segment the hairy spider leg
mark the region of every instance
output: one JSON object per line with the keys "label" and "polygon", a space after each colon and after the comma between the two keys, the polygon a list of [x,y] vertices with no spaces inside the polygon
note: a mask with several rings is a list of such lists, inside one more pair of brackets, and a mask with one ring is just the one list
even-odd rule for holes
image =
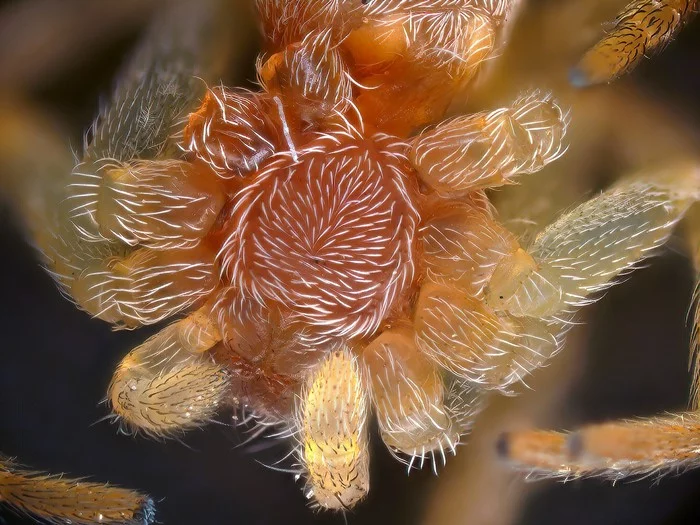
{"label": "hairy spider leg", "polygon": [[[173,194],[178,183],[185,185],[188,202],[198,201],[206,224],[220,199],[215,193],[211,202],[203,203],[202,192],[211,198],[211,185],[197,186],[180,176],[188,169],[174,160],[167,170],[162,169],[179,151],[172,129],[200,98],[204,85],[201,79],[218,78],[228,40],[227,23],[229,3],[215,0],[194,4],[185,1],[173,2],[148,32],[134,58],[125,68],[110,103],[105,105],[85,141],[84,156],[77,169],[66,145],[53,143],[39,124],[19,151],[11,152],[24,158],[22,176],[10,186],[46,266],[67,296],[75,292],[75,299],[94,315],[102,314],[107,321],[130,326],[157,320],[194,302],[191,286],[173,288],[174,273],[192,260],[194,252],[206,261],[209,256],[194,240],[202,224],[190,223],[186,242],[198,246],[187,256],[154,251],[167,245],[172,234],[171,222],[180,220]],[[135,524],[152,523],[156,517],[149,497],[121,488],[27,470],[10,461],[0,459],[0,501],[16,509],[53,522]],[[108,218],[100,229],[94,207],[102,191],[118,199],[104,205]],[[112,304],[99,303],[105,296],[95,273],[107,274],[112,283]],[[145,202],[153,197],[173,215],[158,218]],[[185,300],[162,300],[152,298],[163,285],[173,297],[184,292]],[[206,280],[207,270],[201,275],[202,265],[198,261],[193,272],[185,273],[185,282],[194,276]],[[136,242],[153,243],[150,247],[133,248]],[[125,209],[134,204],[145,205],[131,213]],[[114,219],[121,211],[128,215],[123,222]],[[40,147],[42,155],[24,150]],[[0,150],[8,144],[0,139]],[[121,286],[132,287],[125,294]],[[121,306],[130,313],[124,316]],[[142,305],[133,310],[134,302]],[[174,181],[166,180],[171,173]]]}
{"label": "hairy spider leg", "polygon": [[153,502],[149,497],[137,492],[102,483],[88,482],[83,479],[73,479],[59,475],[53,475],[26,469],[9,460],[0,458],[0,501],[8,504],[14,509],[54,523],[69,523],[79,525],[87,525],[98,523],[121,525],[135,525],[150,524],[154,522],[155,514]]}
{"label": "hairy spider leg", "polygon": [[215,324],[209,317],[209,310],[205,309],[193,313],[187,317],[169,325],[127,354],[117,368],[108,391],[108,400],[123,429],[143,432],[157,437],[166,436],[205,424],[210,421],[218,409],[227,403],[230,398],[229,375],[227,370],[215,363],[206,352],[222,339]]}
{"label": "hairy spider leg", "polygon": [[344,348],[329,353],[313,373],[309,377],[300,397],[297,412],[297,419],[299,446],[299,458],[307,473],[306,494],[322,507],[340,510],[347,509],[365,496],[369,490],[369,452],[367,430],[368,409],[366,388],[356,356],[348,349]]}
{"label": "hairy spider leg", "polygon": [[362,351],[362,359],[371,388],[371,394],[382,440],[391,450],[407,455],[412,463],[417,458],[424,460],[426,455],[438,450],[444,459],[446,450],[455,454],[455,447],[459,441],[459,434],[452,421],[445,403],[447,398],[446,387],[437,367],[418,350],[415,341],[415,333],[407,321],[404,326],[385,331]]}
{"label": "hairy spider leg", "polygon": [[[691,161],[640,174],[631,179],[622,181],[598,197],[590,200],[566,214],[535,238],[531,252],[541,261],[539,272],[560,288],[559,299],[543,310],[546,301],[535,300],[535,315],[555,315],[554,308],[571,313],[575,308],[593,300],[588,296],[612,286],[615,277],[633,268],[639,261],[653,253],[666,239],[688,208],[698,197],[700,171],[696,163]],[[629,476],[664,473],[697,465],[700,440],[700,415],[696,412],[632,421],[622,421],[585,426],[571,433],[532,430],[518,431],[504,434],[498,444],[500,455],[516,463],[520,469],[532,471],[535,475],[564,477],[603,476],[614,480]],[[528,312],[522,289],[505,301],[516,311]],[[695,213],[689,216],[691,240],[697,241],[697,232],[694,228]],[[519,294],[519,299],[512,301],[513,297]]]}
{"label": "hairy spider leg", "polygon": [[[540,232],[526,248],[533,262],[524,267],[508,259],[501,262],[485,291],[486,301],[491,307],[518,316],[548,317],[566,314],[593,301],[590,297],[613,285],[617,276],[631,270],[664,243],[697,195],[697,167],[691,163],[681,163],[623,180],[606,191],[562,215],[553,223]],[[507,277],[517,275],[517,283]],[[673,173],[673,180],[666,180],[669,176]]]}
{"label": "hairy spider leg", "polygon": [[[72,170],[59,205],[56,226],[53,273],[69,294],[88,312],[108,322],[130,327],[157,322],[192,305],[211,290],[213,251],[200,240],[223,204],[222,192],[207,166],[185,163],[174,130],[194,107],[205,90],[204,80],[219,77],[228,34],[222,21],[227,10],[223,2],[212,0],[209,5],[196,7],[179,2],[157,19],[132,60],[127,65],[109,103],[105,105],[86,137],[82,161]],[[62,242],[63,238],[77,238],[76,242]],[[63,236],[64,230],[74,230],[72,235]]]}
{"label": "hairy spider leg", "polygon": [[571,478],[591,476],[599,476],[615,480],[631,476],[641,476],[667,473],[697,466],[700,462],[700,414],[692,412],[647,419],[588,425],[569,433],[546,431],[519,431],[503,434],[499,441],[498,450],[502,457],[514,463],[517,468],[532,472],[534,476]]}
{"label": "hairy spider leg", "polygon": [[614,26],[610,32],[585,53],[578,65],[570,71],[570,83],[577,87],[583,87],[612,81],[633,69],[645,58],[661,52],[676,36],[683,26],[695,16],[700,8],[700,2],[696,0],[634,0],[627,5],[614,21]]}

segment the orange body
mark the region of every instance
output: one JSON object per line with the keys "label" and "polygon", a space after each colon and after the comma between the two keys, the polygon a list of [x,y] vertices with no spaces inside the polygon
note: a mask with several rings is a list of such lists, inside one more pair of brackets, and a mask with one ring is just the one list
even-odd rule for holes
{"label": "orange body", "polygon": [[[246,402],[277,417],[287,415],[292,408],[294,386],[299,384],[300,372],[313,366],[339,340],[365,346],[381,329],[410,318],[423,272],[418,230],[422,217],[432,214],[428,189],[408,162],[410,134],[442,117],[454,94],[469,81],[492,48],[495,26],[485,13],[457,7],[425,18],[414,30],[427,43],[408,50],[404,34],[407,11],[376,15],[373,24],[342,4],[336,12],[308,9],[309,17],[324,17],[328,25],[320,32],[316,20],[300,20],[300,26],[309,25],[308,32],[297,34],[281,26],[285,14],[271,11],[293,7],[267,6],[271,54],[258,67],[264,90],[258,93],[216,88],[208,93],[199,109],[191,115],[183,134],[192,162],[208,164],[219,177],[226,203],[209,237],[215,239],[220,282],[209,303],[222,331],[222,343],[214,352],[217,360],[236,370],[234,386]],[[429,55],[429,37],[440,17],[467,18],[467,27],[449,45],[461,46],[459,66],[436,57],[429,61],[415,59],[417,55]],[[461,206],[472,207],[471,198]]]}

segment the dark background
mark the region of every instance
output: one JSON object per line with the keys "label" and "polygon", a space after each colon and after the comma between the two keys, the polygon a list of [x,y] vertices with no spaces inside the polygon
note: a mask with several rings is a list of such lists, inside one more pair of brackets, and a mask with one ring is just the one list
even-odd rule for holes
{"label": "dark background", "polygon": [[[14,225],[6,210],[0,218],[0,451],[39,469],[82,476],[144,490],[156,498],[159,522],[169,524],[301,524],[305,523],[400,524],[418,523],[435,478],[429,471],[408,475],[379,445],[373,450],[372,489],[368,500],[346,516],[308,511],[300,487],[290,476],[265,467],[287,454],[286,443],[262,439],[240,448],[246,432],[232,427],[227,413],[220,417],[221,424],[189,433],[182,441],[161,442],[119,435],[115,426],[102,420],[108,408],[100,403],[115,367],[124,353],[154,331],[114,332],[103,322],[91,319],[61,297]],[[614,417],[629,417],[685,408],[690,379],[687,368],[689,330],[685,320],[693,286],[690,266],[680,249],[680,243],[672,241],[661,257],[612,290],[590,310],[585,367],[564,404],[569,424]],[[692,522],[700,519],[700,471],[680,475],[616,485],[591,479],[569,483],[541,482],[525,506],[520,524],[654,524]],[[99,98],[109,93],[115,73],[139,35],[140,25],[136,22],[89,57],[67,67],[45,82],[28,87],[26,94],[60,117],[69,133],[66,140],[76,147],[97,109]],[[700,24],[696,22],[660,57],[639,67],[632,79],[700,127]],[[0,508],[0,524],[33,523]]]}

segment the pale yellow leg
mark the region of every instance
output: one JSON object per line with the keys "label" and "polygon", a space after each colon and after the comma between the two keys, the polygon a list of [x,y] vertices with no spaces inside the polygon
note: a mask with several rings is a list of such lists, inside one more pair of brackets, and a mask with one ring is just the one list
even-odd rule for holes
{"label": "pale yellow leg", "polygon": [[481,297],[484,286],[488,283],[495,268],[501,260],[517,251],[519,244],[515,237],[495,220],[486,196],[477,194],[479,198],[442,202],[431,210],[429,219],[422,225],[420,232],[424,262],[426,266],[426,272],[430,279],[439,283],[450,283],[474,297]]}
{"label": "pale yellow leg", "polygon": [[415,334],[410,325],[385,331],[362,351],[362,358],[371,387],[372,397],[382,439],[391,450],[408,455],[411,459],[411,465],[417,457],[421,463],[429,456],[435,457],[436,453],[444,459],[446,451],[454,454],[459,438],[459,432],[445,404],[447,396],[446,388],[436,366],[418,350],[415,341]]}
{"label": "pale yellow leg", "polygon": [[426,356],[443,368],[479,388],[489,390],[497,389],[506,394],[512,394],[511,386],[536,368],[541,366],[560,349],[559,333],[562,327],[540,319],[529,317],[518,318],[507,314],[500,314],[491,309],[481,301],[456,288],[427,282],[422,288],[415,309],[414,319],[417,345]]}
{"label": "pale yellow leg", "polygon": [[306,495],[321,507],[339,510],[348,509],[366,496],[369,490],[369,453],[367,429],[367,397],[357,360],[349,349],[332,351],[310,376],[300,398],[297,417],[299,432],[299,455],[307,475]]}
{"label": "pale yellow leg", "polygon": [[[195,245],[213,221],[223,200],[220,192],[197,169],[177,160],[157,161],[152,159],[173,159],[183,156],[173,135],[176,126],[196,104],[206,87],[202,79],[218,79],[227,37],[226,17],[220,16],[230,2],[208,0],[197,5],[182,1],[173,2],[158,19],[122,76],[110,104],[106,105],[86,138],[81,166],[73,171],[74,160],[63,139],[46,131],[52,126],[14,110],[2,110],[8,132],[0,134],[0,152],[14,164],[3,170],[3,181],[44,257],[47,267],[66,292],[87,311],[112,323],[130,326],[156,322],[187,307],[211,290],[214,254]],[[152,252],[152,247],[181,247],[185,245],[192,249],[186,254],[181,249],[165,255]],[[132,245],[143,242],[153,245],[144,251]],[[157,201],[167,211],[149,206],[146,201]],[[169,180],[162,171],[175,173]],[[103,171],[89,168],[108,165]],[[103,206],[94,206],[101,198]]]}
{"label": "pale yellow leg", "polygon": [[217,329],[203,312],[195,313],[168,326],[129,353],[120,363],[109,388],[108,398],[114,412],[126,429],[143,432],[156,436],[166,436],[206,424],[226,401],[230,391],[228,372],[213,361],[206,352],[221,340]]}
{"label": "pale yellow leg", "polygon": [[537,235],[527,249],[504,259],[495,269],[485,291],[486,301],[491,308],[518,316],[547,317],[565,315],[595,300],[596,294],[613,285],[616,277],[632,269],[642,260],[648,257],[667,240],[677,223],[688,209],[690,203],[698,197],[700,170],[696,163],[680,163],[628,180],[624,180],[600,195],[584,203],[563,215]]}
{"label": "pale yellow leg", "polygon": [[409,158],[423,181],[438,192],[446,194],[461,193],[512,183],[516,175],[536,172],[562,155],[565,149],[564,138],[569,121],[568,116],[550,94],[535,92],[525,94],[513,102],[512,106],[456,118],[445,122],[430,130],[419,135],[413,140]]}
{"label": "pale yellow leg", "polygon": [[119,241],[129,246],[139,245],[157,249],[180,248],[194,245],[209,232],[226,200],[215,173],[205,163],[176,160],[135,160],[120,162],[109,159],[98,162],[89,162],[78,165],[74,170],[70,189],[71,219],[77,222],[88,219],[94,223],[91,229],[97,228],[97,240]]}
{"label": "pale yellow leg", "polygon": [[70,294],[79,306],[94,316],[114,324],[131,327],[156,323],[190,307],[210,294],[215,288],[218,278],[214,267],[215,252],[202,244],[187,249],[154,250],[147,248],[140,248],[123,257],[114,256],[101,260],[96,260],[75,274],[67,287]]}

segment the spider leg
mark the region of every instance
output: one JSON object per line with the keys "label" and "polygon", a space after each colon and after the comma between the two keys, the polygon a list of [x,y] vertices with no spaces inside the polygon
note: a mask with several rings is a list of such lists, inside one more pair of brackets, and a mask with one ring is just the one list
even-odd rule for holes
{"label": "spider leg", "polygon": [[[504,393],[511,393],[510,386],[532,370],[541,365],[559,350],[560,323],[530,318],[517,318],[505,312],[498,312],[484,303],[484,291],[493,280],[495,272],[506,263],[526,269],[535,267],[535,261],[521,248],[516,238],[496,221],[489,206],[475,192],[469,200],[442,201],[429,211],[430,217],[421,229],[422,248],[429,281],[423,284],[415,309],[416,342],[423,353],[435,363],[475,387],[485,389],[499,389]],[[517,279],[517,273],[510,277]]]}
{"label": "spider leg", "polygon": [[23,469],[10,460],[0,458],[0,501],[19,511],[50,522],[72,523],[79,525],[87,525],[95,523],[130,525],[147,525],[154,522],[155,514],[152,500],[146,496],[133,491],[112,486],[33,471]]}
{"label": "spider leg", "polygon": [[563,477],[602,476],[614,480],[630,476],[660,473],[692,467],[700,464],[700,414],[695,412],[633,421],[622,421],[585,426],[571,433],[544,431],[520,431],[501,435],[498,446],[499,453],[505,458],[516,463],[520,468],[533,470],[535,474]]}
{"label": "spider leg", "polygon": [[[633,268],[638,262],[663,243],[697,197],[698,169],[694,164],[682,163],[660,172],[651,172],[630,180],[624,180],[606,192],[567,213],[537,236],[529,248],[538,264],[538,279],[551,283],[559,289],[559,299],[546,306],[547,301],[533,300],[535,286],[526,295],[522,289],[512,295],[499,290],[499,306],[517,315],[559,316],[566,312],[570,313],[590,300],[587,296],[613,285],[615,277]],[[695,466],[700,458],[700,413],[694,412],[640,420],[615,422],[585,426],[571,433],[548,431],[518,431],[504,434],[496,445],[500,454],[535,475],[565,477],[602,476],[615,480],[629,476],[659,473]],[[689,213],[688,220],[691,241],[696,246],[695,213]]]}
{"label": "spider leg", "polygon": [[[55,124],[46,120],[21,104],[1,108],[4,133],[0,133],[0,150],[3,161],[2,183],[11,204],[22,218],[25,227],[42,256],[43,262],[52,272],[79,256],[86,257],[92,249],[89,243],[82,244],[71,224],[61,220],[60,209],[68,176],[74,161],[55,128]],[[48,521],[81,524],[101,523],[137,525],[153,523],[155,517],[153,503],[146,495],[110,485],[30,470],[0,456],[0,502],[16,510]]]}
{"label": "spider leg", "polygon": [[420,352],[416,346],[413,330],[406,326],[385,331],[362,351],[362,358],[371,387],[372,397],[382,439],[390,449],[415,458],[440,450],[443,455],[445,448],[453,452],[459,440],[459,434],[445,405],[447,395],[446,388],[436,366]]}
{"label": "spider leg", "polygon": [[672,41],[681,29],[697,12],[700,7],[698,0],[635,0],[628,4],[615,20],[613,30],[592,47],[583,57],[579,63],[570,73],[570,82],[578,88],[606,82],[610,82],[636,67],[644,58],[660,52]]}
{"label": "spider leg", "polygon": [[[426,260],[435,282],[424,282],[416,304],[414,317],[417,345],[429,358],[448,371],[482,389],[498,389],[507,394],[511,393],[510,386],[544,364],[559,351],[568,322],[577,308],[592,301],[589,296],[612,286],[615,277],[631,269],[666,240],[697,194],[697,168],[691,164],[682,164],[661,172],[623,182],[565,214],[537,236],[525,250],[486,215],[479,216],[478,208],[460,207],[435,216],[425,227]],[[490,240],[477,245],[472,231],[488,233]],[[462,246],[477,248],[469,257],[458,255]],[[474,286],[474,276],[478,276],[481,287]]]}
{"label": "spider leg", "polygon": [[196,111],[190,113],[187,123],[183,130],[181,143],[186,152],[209,165],[221,179],[230,179],[246,175],[258,169],[261,163],[275,152],[280,145],[278,133],[269,115],[271,100],[266,95],[243,90],[229,89],[223,86],[217,86],[208,90]]}
{"label": "spider leg", "polygon": [[590,297],[613,285],[616,277],[630,271],[665,242],[698,193],[698,167],[691,163],[680,163],[658,171],[653,171],[622,181],[606,191],[566,213],[538,234],[527,249],[530,259],[513,257],[504,259],[496,268],[485,291],[486,303],[498,311],[504,311],[516,316],[550,317],[570,314],[577,308],[593,301]]}
{"label": "spider leg", "polygon": [[228,372],[214,362],[206,352],[221,340],[220,334],[205,312],[198,311],[185,318],[169,325],[132,351],[123,359],[113,377],[108,394],[109,401],[115,414],[127,428],[158,436],[165,436],[205,424],[225,401],[230,391]]}
{"label": "spider leg", "polygon": [[[66,198],[65,191],[71,181],[70,174],[73,161],[58,135],[51,134],[52,125],[29,111],[16,108],[2,110],[4,121],[14,133],[0,136],[0,149],[8,166],[4,171],[3,187],[11,197],[11,202],[22,219],[49,272],[56,278],[64,292],[92,314],[110,322],[130,326],[155,322],[191,305],[211,289],[214,280],[213,263],[215,254],[212,249],[199,242],[165,251],[143,247],[132,247],[119,241],[100,240],[89,231],[90,225],[84,222],[75,223],[66,218],[73,204]],[[35,147],[42,150],[42,158],[37,158]]]}
{"label": "spider leg", "polygon": [[112,323],[129,327],[155,323],[189,307],[213,291],[216,283],[215,252],[203,242],[190,248],[172,249],[164,251],[144,248],[113,254],[103,259],[95,259],[83,262],[83,268],[70,268],[76,275],[69,281],[68,290],[79,306],[95,316]]}
{"label": "spider leg", "polygon": [[534,92],[525,95],[516,100],[511,107],[456,118],[443,123],[419,135],[413,140],[409,158],[423,182],[439,192],[446,194],[461,193],[498,186],[512,182],[513,177],[519,174],[536,172],[565,152],[563,141],[568,123],[568,117],[550,95]]}
{"label": "spider leg", "polygon": [[[217,0],[208,0],[205,5],[193,6],[184,1],[175,1],[153,25],[134,56],[125,68],[109,103],[105,105],[85,138],[83,162],[78,165],[71,176],[66,197],[65,220],[72,221],[84,238],[105,243],[115,238],[101,238],[97,205],[115,193],[129,194],[128,188],[141,185],[162,187],[162,191],[151,197],[166,199],[168,191],[184,192],[183,199],[193,192],[194,182],[183,186],[184,168],[177,162],[170,162],[170,170],[165,169],[167,162],[151,164],[147,160],[181,158],[180,137],[175,134],[177,127],[184,123],[189,112],[195,108],[205,91],[205,81],[217,78],[221,68],[222,55],[228,35],[220,19],[224,3]],[[200,168],[190,178],[207,178]],[[169,183],[165,175],[169,170],[177,180]],[[130,206],[115,205],[126,214]]]}
{"label": "spider leg", "polygon": [[470,198],[451,201],[440,200],[427,213],[428,218],[419,231],[426,271],[431,280],[438,283],[448,283],[461,289],[475,297],[483,297],[483,290],[498,263],[505,257],[514,254],[520,247],[516,238],[505,228],[496,221],[491,205],[483,192],[470,194]]}
{"label": "spider leg", "polygon": [[367,429],[367,399],[358,363],[348,349],[332,351],[315,371],[311,373],[301,395],[297,416],[299,430],[299,457],[307,472],[306,494],[322,507],[340,510],[347,509],[366,496],[369,489],[369,455]]}
{"label": "spider leg", "polygon": [[[193,298],[209,291],[210,285],[193,285],[193,279],[206,280],[211,269],[214,254],[198,242],[222,205],[223,197],[206,167],[189,166],[177,159],[183,157],[174,130],[194,107],[205,90],[203,79],[214,78],[219,70],[227,34],[222,15],[223,2],[212,0],[196,6],[184,1],[174,2],[153,25],[134,57],[125,69],[110,102],[103,109],[86,137],[82,161],[60,178],[61,185],[35,186],[42,194],[51,189],[55,211],[41,236],[51,271],[67,292],[85,309],[109,322],[133,326],[157,321],[192,304]],[[199,217],[176,226],[181,217],[196,212]],[[168,254],[152,251],[167,247],[181,248]],[[184,269],[186,275],[181,279],[174,274]],[[183,301],[175,297],[180,294],[188,298]],[[187,254],[183,247],[193,247]]]}
{"label": "spider leg", "polygon": [[560,349],[559,333],[561,329],[558,324],[530,317],[519,318],[492,310],[479,299],[470,296],[458,288],[426,282],[422,287],[415,309],[416,342],[423,353],[441,367],[481,389],[497,389],[506,394],[512,394],[510,386],[521,379],[535,368],[541,366]]}
{"label": "spider leg", "polygon": [[[481,312],[491,324],[498,318],[509,319],[522,328],[511,333],[528,334],[532,351],[525,353],[529,357],[522,366],[515,366],[522,370],[519,379],[544,363],[558,351],[568,322],[579,307],[593,302],[598,294],[614,284],[617,277],[631,270],[664,243],[697,195],[697,168],[690,164],[680,164],[660,173],[651,173],[632,180],[623,181],[607,191],[566,213],[536,236],[526,251],[520,249],[510,256],[503,258],[495,268],[485,289],[485,308],[490,308],[496,315]],[[516,341],[521,351],[529,346]],[[517,351],[512,354],[523,360],[521,353]],[[496,347],[502,350],[506,348],[502,342]],[[467,314],[459,314],[457,318],[467,318]],[[445,310],[444,306],[434,311],[441,312]],[[478,310],[473,310],[469,315],[474,316]],[[542,347],[542,340],[550,343]],[[510,361],[508,355],[501,360]]]}
{"label": "spider leg", "polygon": [[226,199],[214,172],[206,165],[178,160],[133,160],[128,162],[106,161],[99,163],[83,163],[75,168],[74,175],[90,178],[89,182],[74,182],[74,196],[78,197],[74,208],[73,219],[80,222],[82,216],[89,214],[96,222],[99,236],[97,240],[119,242],[131,247],[139,245],[155,249],[164,249],[190,247],[196,244],[211,228]]}

